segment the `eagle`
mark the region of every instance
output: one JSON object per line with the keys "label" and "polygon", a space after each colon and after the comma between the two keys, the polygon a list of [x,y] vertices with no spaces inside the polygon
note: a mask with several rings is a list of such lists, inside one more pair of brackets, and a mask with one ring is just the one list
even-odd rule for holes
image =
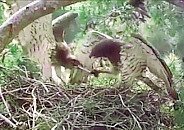
{"label": "eagle", "polygon": [[132,34],[131,36],[131,40],[128,42],[124,42],[126,41],[111,38],[107,38],[100,41],[93,47],[89,56],[91,59],[91,57],[98,58],[107,58],[118,71],[120,71],[121,75],[121,83],[125,85],[124,86],[128,87],[133,85],[133,83],[140,80],[149,86],[155,91],[160,93],[163,89],[157,85],[153,82],[149,76],[145,76],[144,73],[148,71],[159,79],[160,79],[164,82],[168,95],[175,100],[179,99],[178,95],[174,87],[173,76],[170,70],[163,59],[160,56],[160,55],[157,50],[150,45],[148,43],[141,35],[137,34]]}

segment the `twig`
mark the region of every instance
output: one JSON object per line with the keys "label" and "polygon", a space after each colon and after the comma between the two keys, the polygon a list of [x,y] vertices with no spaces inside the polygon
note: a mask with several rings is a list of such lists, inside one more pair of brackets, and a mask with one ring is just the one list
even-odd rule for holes
{"label": "twig", "polygon": [[8,104],[5,99],[2,93],[1,86],[0,89],[0,96],[3,102],[8,113],[11,118],[12,116],[9,109]]}
{"label": "twig", "polygon": [[53,118],[40,113],[41,112],[37,112],[36,110],[36,115],[38,115],[38,116],[43,118],[52,120],[53,122],[58,123],[56,122],[58,121]]}
{"label": "twig", "polygon": [[93,70],[91,71],[79,65],[78,64],[77,68],[83,71],[88,73],[93,74],[94,74],[97,78],[100,73],[113,74],[113,73],[109,71],[99,70]]}
{"label": "twig", "polygon": [[131,108],[129,108],[125,105],[121,95],[119,94],[118,94],[120,98],[122,104],[126,109],[127,107],[127,109],[130,113],[134,120],[137,124],[140,130],[141,128],[142,130],[142,128],[139,122],[135,116],[134,117],[134,113],[129,109]]}
{"label": "twig", "polygon": [[73,113],[74,111],[74,110],[76,103],[79,97],[80,99],[81,95],[78,95],[78,96],[73,99],[75,100],[71,100],[71,107],[73,108],[72,111]]}
{"label": "twig", "polygon": [[45,84],[42,82],[38,80],[35,79],[33,80],[41,84],[42,84],[43,88],[46,90],[47,94],[49,91]]}
{"label": "twig", "polygon": [[28,78],[22,76],[20,77],[26,80],[31,81],[35,83],[35,82],[41,84],[48,94],[49,91],[45,84],[39,80]]}
{"label": "twig", "polygon": [[22,70],[20,67],[15,66],[16,69],[19,70],[24,73],[26,78],[30,77],[28,75],[28,73],[27,69],[24,65]]}
{"label": "twig", "polygon": [[77,68],[85,72],[90,73],[91,73],[91,71],[85,68],[80,65],[78,65]]}
{"label": "twig", "polygon": [[11,125],[15,128],[17,127],[16,124],[15,124],[7,118],[0,113],[0,118],[2,119],[6,122]]}
{"label": "twig", "polygon": [[58,87],[59,93],[61,93],[69,102],[70,98],[66,95],[68,94],[66,94],[62,91],[60,87]]}
{"label": "twig", "polygon": [[73,130],[77,120],[80,116],[82,113],[83,112],[76,112],[77,115],[76,115],[71,128]]}
{"label": "twig", "polygon": [[8,94],[20,91],[21,90],[26,90],[31,87],[25,87],[23,88],[18,88],[10,91],[2,92],[2,94]]}
{"label": "twig", "polygon": [[35,122],[36,116],[37,110],[36,112],[37,108],[36,97],[34,94],[34,92],[36,88],[36,86],[35,86],[32,91],[33,103],[33,118],[32,127],[34,130],[35,126],[35,124],[36,120]]}
{"label": "twig", "polygon": [[56,129],[58,125],[58,123],[54,125],[55,126],[50,129],[52,130],[56,130]]}

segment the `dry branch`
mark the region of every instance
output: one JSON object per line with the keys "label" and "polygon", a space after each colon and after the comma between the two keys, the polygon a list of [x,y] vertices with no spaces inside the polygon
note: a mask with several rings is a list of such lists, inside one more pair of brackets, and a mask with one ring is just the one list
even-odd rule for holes
{"label": "dry branch", "polygon": [[57,10],[60,9],[61,6],[65,6],[78,2],[83,1],[85,0],[75,0],[71,1],[65,0],[35,0],[35,1],[29,4],[22,8],[14,14],[8,19],[4,22],[2,26],[0,26],[0,53],[12,40],[12,39],[18,35],[20,31],[35,20],[39,18],[48,14],[52,13]]}
{"label": "dry branch", "polygon": [[16,124],[15,124],[7,118],[1,114],[0,115],[1,120],[2,119],[7,123],[11,125],[15,128],[17,127]]}

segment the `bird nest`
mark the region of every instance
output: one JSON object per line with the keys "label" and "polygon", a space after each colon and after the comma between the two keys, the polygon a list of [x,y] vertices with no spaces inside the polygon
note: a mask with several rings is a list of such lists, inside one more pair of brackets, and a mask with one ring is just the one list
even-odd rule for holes
{"label": "bird nest", "polygon": [[167,102],[167,98],[162,97],[150,91],[139,93],[134,92],[129,89],[123,89],[123,87],[116,88],[114,87],[110,88],[97,86],[93,87],[86,84],[75,86],[58,86],[52,83],[48,82],[43,82],[39,80],[29,78],[24,76],[18,75],[14,72],[11,72],[11,75],[8,76],[1,87],[0,96],[1,94],[1,101],[0,108],[1,112],[0,119],[0,129],[23,129],[62,130],[60,129],[67,130],[114,130],[118,129],[127,130],[149,130],[166,129],[173,128],[174,126],[171,116],[160,110],[163,108],[163,104]]}

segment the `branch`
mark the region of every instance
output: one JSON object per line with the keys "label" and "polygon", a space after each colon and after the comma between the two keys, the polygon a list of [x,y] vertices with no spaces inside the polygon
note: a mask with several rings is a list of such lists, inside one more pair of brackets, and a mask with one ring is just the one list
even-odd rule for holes
{"label": "branch", "polygon": [[40,18],[40,17],[55,11],[57,9],[59,9],[58,3],[60,2],[55,1],[49,2],[45,2],[44,4],[43,0],[38,0],[29,4],[22,8],[14,14],[8,19],[4,22],[2,26],[0,26],[0,50],[1,52],[10,41],[24,28],[31,23],[36,19]]}
{"label": "branch", "polygon": [[[0,89],[0,96],[3,102],[8,113],[10,117],[12,117],[10,111],[8,107],[8,105],[2,93],[1,88]],[[6,122],[14,127],[14,128],[17,127],[16,124],[15,124],[6,117],[4,116],[0,113],[0,118],[4,120]]]}
{"label": "branch", "polygon": [[18,35],[20,31],[35,20],[45,15],[52,13],[57,10],[59,10],[61,6],[66,6],[77,2],[84,1],[84,0],[46,0],[36,0],[22,8],[14,14],[8,19],[4,22],[2,26],[0,26],[0,53],[12,40],[12,39]]}
{"label": "branch", "polygon": [[1,120],[2,119],[9,124],[15,128],[17,127],[16,124],[15,124],[7,118],[1,114],[0,115]]}

